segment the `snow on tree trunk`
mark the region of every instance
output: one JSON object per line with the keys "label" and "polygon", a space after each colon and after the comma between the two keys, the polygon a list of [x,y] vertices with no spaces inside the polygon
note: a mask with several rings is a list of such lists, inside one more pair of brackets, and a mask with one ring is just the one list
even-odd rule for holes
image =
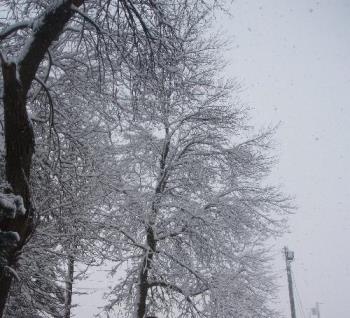
{"label": "snow on tree trunk", "polygon": [[[18,80],[16,74],[16,64],[12,63],[3,63],[4,91],[4,112],[5,130],[6,152],[6,177],[8,182],[11,186],[14,194],[22,196],[26,210],[25,215],[18,215],[13,219],[7,218],[1,221],[0,227],[1,231],[6,232],[12,231],[19,234],[20,240],[17,246],[8,251],[7,262],[9,267],[15,267],[16,263],[17,253],[25,243],[31,232],[33,226],[32,221],[33,215],[33,211],[30,200],[30,192],[29,185],[31,164],[34,147],[34,137],[32,127],[30,123],[26,109],[26,99],[21,84]],[[13,277],[13,275],[7,274],[0,277],[0,317],[3,314],[9,291]]]}
{"label": "snow on tree trunk", "polygon": [[[6,177],[14,193],[22,197],[26,211],[25,215],[19,215],[12,219],[1,220],[0,231],[11,231],[19,234],[20,240],[15,248],[8,251],[7,261],[9,265],[15,267],[18,255],[21,249],[25,245],[33,230],[33,218],[34,210],[31,202],[30,181],[30,174],[35,143],[32,125],[29,118],[26,106],[28,92],[35,77],[38,68],[51,44],[61,33],[65,25],[74,13],[71,8],[72,2],[80,6],[83,1],[58,1],[39,17],[33,27],[33,34],[27,41],[17,60],[9,62],[2,54],[2,68],[4,87],[3,95],[6,156]],[[0,316],[3,315],[13,275],[3,275],[0,279]]]}

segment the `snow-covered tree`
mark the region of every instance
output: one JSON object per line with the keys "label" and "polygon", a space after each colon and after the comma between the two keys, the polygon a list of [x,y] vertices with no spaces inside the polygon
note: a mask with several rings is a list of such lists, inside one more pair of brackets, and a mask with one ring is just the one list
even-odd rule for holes
{"label": "snow-covered tree", "polygon": [[[60,159],[61,138],[67,146],[66,137],[75,124],[63,117],[69,113],[60,111],[60,106],[71,107],[72,119],[81,108],[76,107],[76,101],[92,107],[107,104],[109,108],[103,115],[115,119],[115,114],[122,110],[123,82],[127,80],[125,74],[133,78],[133,93],[137,91],[137,83],[153,76],[154,61],[153,54],[155,48],[163,47],[165,52],[175,52],[181,48],[182,39],[175,37],[175,25],[179,16],[174,15],[178,8],[190,3],[195,5],[197,11],[210,10],[210,1],[150,1],[117,0],[107,1],[77,0],[59,0],[47,1],[25,0],[21,1],[1,0],[2,14],[0,35],[2,75],[5,142],[5,174],[7,182],[2,189],[1,211],[6,210],[9,202],[11,206],[10,218],[1,216],[0,225],[1,235],[10,239],[11,243],[1,247],[4,263],[7,270],[0,274],[0,316],[2,316],[8,296],[19,254],[25,252],[29,239],[34,237],[34,230],[40,209],[47,210],[41,203],[51,202],[51,192],[48,198],[35,188],[39,184],[33,180],[33,176],[44,170],[33,171],[34,163],[43,159],[41,153],[35,153],[40,147],[36,146],[40,141],[49,142],[42,146],[47,157],[47,166],[57,168],[57,163]],[[42,175],[42,181],[53,183],[57,176],[54,168],[47,181]],[[48,139],[44,140],[47,134],[39,135],[40,125],[50,131]],[[64,132],[59,130],[58,123],[68,125]],[[74,135],[70,140],[72,147],[76,147],[76,140]],[[67,100],[68,91],[74,92],[74,98]],[[33,200],[37,192],[38,206]],[[108,127],[108,133],[113,132],[113,127]],[[56,180],[62,186],[62,180]],[[46,114],[38,117],[38,113]],[[97,118],[89,118],[93,121]]]}
{"label": "snow-covered tree", "polygon": [[[59,81],[54,88],[56,94],[52,96],[51,102],[60,109],[55,113],[55,120],[52,127],[50,120],[50,109],[46,107],[45,101],[47,98],[45,91],[38,92],[34,102],[29,102],[31,116],[36,137],[36,152],[33,158],[32,183],[32,197],[37,213],[35,221],[36,231],[32,233],[30,241],[23,247],[21,266],[17,268],[18,275],[21,278],[11,293],[11,301],[7,309],[6,317],[25,317],[25,315],[41,316],[42,313],[50,314],[52,317],[62,317],[63,305],[66,304],[67,312],[70,305],[67,301],[69,298],[69,289],[72,289],[69,283],[73,276],[63,270],[67,266],[72,274],[72,265],[75,261],[88,265],[100,262],[93,259],[92,242],[97,238],[98,228],[94,225],[93,207],[99,204],[100,199],[103,198],[102,182],[109,183],[106,179],[108,169],[106,163],[110,154],[108,152],[110,131],[107,126],[108,122],[102,119],[101,112],[106,111],[106,108],[97,107],[97,101],[87,93],[84,99],[77,98],[76,90],[73,88],[68,93]],[[74,273],[73,277],[82,277],[78,270]],[[64,282],[71,288],[65,288]],[[110,173],[108,175],[109,180],[112,178]]]}
{"label": "snow-covered tree", "polygon": [[[3,96],[0,123],[0,178],[0,318],[6,309],[6,317],[70,317],[74,281],[83,277],[74,264],[93,266],[107,259],[115,263],[116,283],[109,296],[110,301],[106,311],[119,311],[124,317],[133,316],[139,318],[161,315],[168,317],[270,317],[274,314],[267,305],[273,286],[268,272],[267,257],[263,244],[268,237],[279,233],[288,202],[275,188],[264,184],[272,162],[269,153],[270,131],[253,134],[246,122],[246,113],[231,97],[232,86],[219,79],[218,40],[203,35],[208,25],[214,4],[219,5],[220,1],[189,0],[159,1],[110,0],[106,1],[80,0],[0,0],[3,11],[0,34]],[[21,279],[15,284],[11,283],[17,275]]]}
{"label": "snow-covered tree", "polygon": [[161,49],[155,56],[164,67],[156,70],[157,76],[140,84],[139,93],[133,101],[137,111],[132,113],[123,133],[118,135],[115,171],[120,173],[120,185],[115,193],[111,210],[102,209],[101,214],[109,221],[101,220],[105,225],[103,234],[111,244],[111,258],[115,263],[114,273],[116,282],[108,296],[107,314],[113,312],[126,317],[144,318],[149,316],[174,317],[270,317],[274,315],[268,304],[273,292],[273,284],[269,274],[266,252],[263,245],[267,238],[277,234],[281,231],[285,214],[289,207],[288,200],[275,188],[266,184],[265,179],[269,172],[273,161],[269,153],[271,130],[254,134],[246,122],[246,113],[230,93],[234,87],[219,79],[217,57],[219,47],[215,39],[203,39],[197,28],[206,24],[205,16],[195,17],[188,15],[180,29],[183,42],[182,55],[163,55]]}

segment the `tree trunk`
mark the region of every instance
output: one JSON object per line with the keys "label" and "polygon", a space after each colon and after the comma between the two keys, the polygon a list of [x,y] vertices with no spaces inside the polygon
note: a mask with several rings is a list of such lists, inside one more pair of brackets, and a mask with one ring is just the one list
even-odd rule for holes
{"label": "tree trunk", "polygon": [[149,260],[147,260],[147,254],[144,259],[140,273],[139,279],[138,296],[137,295],[138,301],[136,305],[136,317],[139,318],[144,318],[146,313],[146,304],[148,289],[148,268],[147,268]]}
{"label": "tree trunk", "polygon": [[[14,193],[22,196],[26,211],[25,215],[18,215],[13,219],[4,219],[0,225],[0,230],[17,232],[21,238],[16,248],[12,248],[8,253],[7,264],[11,266],[15,267],[18,254],[28,238],[33,228],[33,210],[30,201],[30,191],[29,184],[31,163],[34,149],[34,139],[33,130],[29,120],[26,108],[26,99],[23,90],[16,77],[16,65],[13,63],[3,63],[2,67],[4,82],[4,96],[3,94],[4,106],[5,137],[6,155],[6,177]],[[5,274],[0,278],[0,318],[3,315],[11,284],[13,275]]]}
{"label": "tree trunk", "polygon": [[7,275],[9,276],[5,276],[0,279],[0,318],[1,316],[2,318],[5,313],[6,305],[8,297],[8,295],[12,281],[12,275]]}
{"label": "tree trunk", "polygon": [[152,264],[152,260],[156,249],[156,240],[155,240],[153,228],[150,226],[147,231],[147,244],[149,248],[144,257],[142,265],[139,276],[139,283],[137,299],[136,308],[136,318],[145,318],[146,312],[146,304],[148,291],[149,287],[148,282],[148,274]]}
{"label": "tree trunk", "polygon": [[[17,247],[8,252],[7,262],[9,266],[15,267],[18,255],[30,236],[33,230],[33,209],[31,204],[30,185],[29,187],[32,157],[34,150],[34,138],[33,129],[27,113],[26,104],[27,94],[35,77],[38,68],[51,44],[61,33],[64,27],[73,15],[74,11],[70,8],[72,4],[78,7],[82,5],[83,0],[65,0],[55,6],[51,6],[41,17],[41,22],[28,40],[25,46],[25,51],[18,55],[22,57],[17,63],[8,63],[2,59],[2,65],[4,92],[3,98],[4,108],[5,137],[6,157],[6,178],[12,189],[15,194],[22,196],[26,210],[25,215],[18,215],[13,219],[5,219],[0,222],[0,230],[17,232],[20,237]],[[3,275],[0,278],[0,317],[4,317],[3,316],[11,285],[12,279],[12,275]]]}
{"label": "tree trunk", "polygon": [[65,301],[65,307],[64,318],[70,318],[71,316],[72,296],[73,290],[74,270],[74,257],[70,256],[69,255],[68,262],[68,266],[66,282]]}
{"label": "tree trunk", "polygon": [[137,298],[136,309],[136,318],[146,318],[146,304],[148,291],[149,287],[148,276],[149,270],[151,269],[153,257],[155,252],[156,252],[157,242],[154,231],[153,226],[155,224],[155,220],[158,213],[159,195],[163,192],[166,185],[166,180],[167,174],[165,170],[167,155],[168,157],[170,143],[169,134],[169,128],[167,126],[165,130],[166,137],[162,153],[160,160],[160,176],[159,181],[155,190],[155,194],[156,198],[152,203],[151,218],[150,222],[147,228],[147,236],[146,238],[148,249],[144,258],[140,272],[139,279],[139,286]]}

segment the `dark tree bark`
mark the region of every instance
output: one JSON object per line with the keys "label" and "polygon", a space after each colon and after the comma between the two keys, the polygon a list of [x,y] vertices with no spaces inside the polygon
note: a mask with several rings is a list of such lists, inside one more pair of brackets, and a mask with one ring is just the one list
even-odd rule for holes
{"label": "dark tree bark", "polygon": [[139,292],[138,298],[137,309],[137,318],[145,318],[146,312],[146,304],[149,285],[148,281],[149,271],[151,267],[154,254],[156,250],[156,242],[153,229],[150,226],[147,231],[147,244],[149,248],[145,255],[140,272],[139,277],[139,288],[138,292]]}
{"label": "dark tree bark", "polygon": [[[8,266],[15,267],[17,255],[31,233],[33,224],[33,210],[30,201],[30,190],[29,185],[31,161],[34,148],[34,137],[26,109],[25,96],[23,90],[16,77],[16,66],[14,63],[8,64],[3,63],[2,67],[4,82],[4,112],[5,130],[6,152],[6,177],[14,193],[22,196],[26,210],[26,214],[16,216],[15,219],[5,219],[1,222],[0,227],[1,231],[10,231],[17,232],[20,237],[20,241],[16,247],[9,251],[7,260]],[[8,274],[3,274],[0,280],[0,316],[3,314],[12,280],[12,275]]]}
{"label": "dark tree bark", "polygon": [[[156,252],[157,242],[152,224],[154,220],[147,226],[147,234],[146,238],[148,249],[144,257],[141,270],[139,276],[139,293],[138,297],[137,310],[137,318],[146,318],[146,311],[147,297],[148,291],[150,287],[148,279],[149,274],[149,270],[151,269],[153,257]],[[158,214],[159,196],[164,191],[167,181],[166,161],[169,151],[170,144],[170,140],[168,140],[164,143],[162,154],[160,160],[160,176],[158,184],[155,190],[155,196],[156,198],[152,205],[152,209],[151,213],[155,219]],[[169,136],[169,130],[167,127],[165,130],[166,136]]]}
{"label": "dark tree bark", "polygon": [[[33,230],[33,208],[31,202],[30,185],[30,173],[35,144],[33,130],[28,115],[26,107],[27,95],[38,68],[51,44],[61,33],[64,27],[69,20],[73,16],[74,12],[71,8],[72,4],[78,7],[83,4],[83,0],[67,0],[56,6],[48,9],[39,19],[41,20],[36,29],[34,29],[31,37],[25,45],[21,60],[16,63],[8,63],[4,58],[2,61],[2,67],[4,86],[4,92],[3,96],[4,108],[6,160],[6,178],[12,189],[15,194],[22,196],[26,210],[25,215],[18,215],[13,219],[7,219],[0,222],[0,231],[10,231],[17,232],[20,237],[18,245],[9,252],[7,261],[9,266],[15,267],[18,255],[30,236]],[[3,317],[4,312],[12,281],[12,275],[3,275],[0,278],[0,317]]]}
{"label": "dark tree bark", "polygon": [[68,271],[66,281],[65,301],[65,307],[64,318],[70,318],[71,316],[72,297],[73,293],[74,270],[74,258],[73,256],[69,256],[67,266],[68,264]]}

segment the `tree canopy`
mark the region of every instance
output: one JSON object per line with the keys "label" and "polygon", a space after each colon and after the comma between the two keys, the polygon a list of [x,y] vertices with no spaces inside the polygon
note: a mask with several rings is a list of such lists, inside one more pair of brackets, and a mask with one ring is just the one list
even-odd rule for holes
{"label": "tree canopy", "polygon": [[111,292],[103,314],[109,315],[115,312],[124,316],[142,318],[152,315],[170,317],[270,317],[274,315],[269,300],[275,288],[269,272],[265,240],[281,232],[289,202],[275,187],[265,184],[273,161],[270,151],[271,130],[256,132],[248,126],[247,112],[235,98],[235,85],[221,78],[222,62],[219,57],[222,46],[220,39],[209,35],[213,13],[224,3],[207,0],[145,1],[123,0],[93,1],[84,0],[22,1],[1,0],[0,32],[2,75],[2,94],[0,128],[0,317],[70,317],[75,280],[84,279],[87,268],[108,262],[118,276]]}

